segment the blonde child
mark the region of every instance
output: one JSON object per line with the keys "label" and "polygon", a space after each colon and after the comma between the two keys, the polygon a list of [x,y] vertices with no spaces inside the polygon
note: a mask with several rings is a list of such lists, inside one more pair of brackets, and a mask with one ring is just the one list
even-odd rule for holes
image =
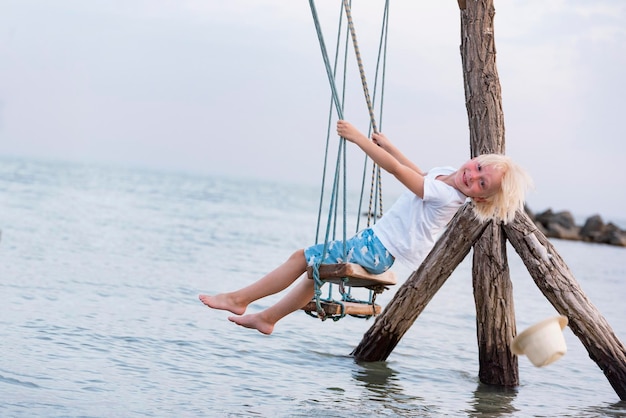
{"label": "blonde child", "polygon": [[249,304],[263,297],[277,293],[287,288],[306,271],[307,266],[322,263],[350,262],[359,264],[371,273],[378,274],[388,270],[396,259],[416,270],[434,244],[436,237],[468,198],[473,199],[475,216],[479,222],[493,219],[507,223],[513,219],[516,211],[523,209],[525,193],[530,186],[531,180],[523,170],[506,156],[495,154],[485,154],[469,160],[459,168],[441,167],[424,172],[407,158],[381,133],[374,133],[371,141],[348,122],[340,120],[337,124],[337,133],[348,141],[357,145],[379,166],[394,176],[408,189],[375,225],[360,232],[346,242],[348,256],[344,257],[344,241],[330,242],[325,253],[323,243],[296,251],[281,265],[251,285],[235,291],[211,296],[200,295],[200,300],[210,308],[230,311],[237,316],[229,316],[229,320],[241,326],[254,329],[264,334],[271,334],[276,323],[285,316],[305,306],[314,296],[314,281],[305,277],[284,297],[275,304],[258,313],[243,315]]}

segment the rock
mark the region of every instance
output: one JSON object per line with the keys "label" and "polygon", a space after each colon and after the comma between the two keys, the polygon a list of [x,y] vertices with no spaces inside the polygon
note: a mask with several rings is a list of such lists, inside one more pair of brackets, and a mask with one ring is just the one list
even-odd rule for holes
{"label": "rock", "polygon": [[546,210],[546,211],[535,216],[535,224],[541,226],[546,236],[548,237],[573,240],[580,240],[580,228],[575,223],[574,217],[570,212],[566,211],[555,213],[550,209]]}
{"label": "rock", "polygon": [[582,227],[575,224],[575,220],[570,211],[563,211],[556,213],[550,209],[538,214],[533,214],[528,208],[524,208],[537,227],[546,237],[571,240],[578,240],[587,242],[608,244],[626,247],[626,231],[621,230],[618,226],[612,223],[605,224],[600,215],[594,215],[588,218]]}
{"label": "rock", "polygon": [[554,214],[551,209],[547,209],[547,210],[541,213],[536,214],[534,218],[535,223],[540,223],[545,228]]}
{"label": "rock", "polygon": [[574,216],[568,211],[563,211],[555,214],[553,216],[550,223],[555,223],[561,226],[566,229],[572,229],[577,227],[575,221]]}
{"label": "rock", "polygon": [[547,228],[546,227],[547,232],[546,236],[549,237],[562,239],[573,240],[580,240],[580,227],[574,225],[570,227],[566,227],[557,221],[553,221],[548,223]]}
{"label": "rock", "polygon": [[593,215],[587,219],[580,232],[582,239],[586,241],[596,241],[603,231],[605,227],[605,225],[602,219],[599,215]]}
{"label": "rock", "polygon": [[608,223],[598,238],[597,242],[614,245],[622,246],[626,246],[626,233],[618,227],[612,223]]}

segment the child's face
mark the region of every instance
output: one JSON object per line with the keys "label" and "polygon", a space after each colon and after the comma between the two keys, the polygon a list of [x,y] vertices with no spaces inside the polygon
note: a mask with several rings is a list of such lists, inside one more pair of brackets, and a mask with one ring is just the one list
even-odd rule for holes
{"label": "child's face", "polygon": [[465,195],[472,198],[476,201],[480,202],[493,195],[499,191],[503,174],[502,170],[490,165],[489,166],[481,165],[475,158],[467,162],[456,172],[455,179],[455,183],[459,191]]}

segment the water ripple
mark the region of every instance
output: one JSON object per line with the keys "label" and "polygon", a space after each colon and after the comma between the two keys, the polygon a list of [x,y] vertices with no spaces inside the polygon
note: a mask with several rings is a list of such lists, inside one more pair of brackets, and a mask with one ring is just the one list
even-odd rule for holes
{"label": "water ripple", "polygon": [[[221,416],[332,417],[354,416],[622,416],[626,408],[576,337],[566,328],[568,354],[553,365],[539,370],[520,357],[520,386],[514,390],[495,390],[478,382],[478,360],[470,259],[461,264],[398,344],[386,362],[359,364],[349,355],[374,322],[351,318],[323,322],[299,312],[282,320],[271,337],[238,327],[226,319],[229,314],[208,309],[197,300],[197,294],[226,291],[249,283],[286,259],[296,247],[313,242],[318,194],[305,187],[223,179],[198,175],[0,159],[0,190],[2,194],[2,240],[0,244],[0,350],[0,416],[207,416]],[[588,295],[623,341],[626,337],[626,310],[617,295],[624,289],[623,249],[566,242],[555,243]],[[521,261],[511,256],[510,264],[519,330],[555,312],[528,276]],[[278,296],[251,304],[250,313],[270,306]],[[390,290],[377,299],[384,307],[394,294]],[[397,266],[400,279],[410,273]]]}

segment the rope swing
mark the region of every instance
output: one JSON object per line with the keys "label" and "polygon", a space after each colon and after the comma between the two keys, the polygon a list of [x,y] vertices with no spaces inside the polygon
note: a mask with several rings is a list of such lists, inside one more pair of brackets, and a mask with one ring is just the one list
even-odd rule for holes
{"label": "rope swing", "polygon": [[[343,105],[346,93],[347,59],[349,46],[348,37],[349,32],[358,65],[361,82],[370,118],[369,134],[378,131],[374,110],[377,89],[381,94],[379,120],[382,120],[382,98],[384,90],[389,0],[385,2],[376,68],[373,101],[370,96],[352,17],[349,0],[344,0],[339,15],[338,29],[334,61],[332,68],[326,48],[314,0],[309,2],[331,90],[331,101],[329,113],[325,155],[316,234],[316,243],[320,242],[320,237],[324,200],[326,176],[328,169],[329,149],[334,111],[339,119],[343,119]],[[347,315],[366,318],[379,314],[381,307],[375,304],[375,296],[396,282],[394,273],[390,271],[377,275],[370,274],[360,265],[348,263],[339,264],[316,264],[308,268],[308,274],[315,284],[314,299],[302,309],[310,315],[324,320],[330,318],[336,321]],[[328,214],[324,238],[324,248],[321,260],[326,257],[329,241],[338,239],[338,202],[342,196],[342,222],[341,231],[344,244],[344,259],[346,259],[347,219],[347,185],[346,172],[347,160],[345,138],[339,138],[337,153],[329,201]],[[381,169],[372,161],[367,227],[376,221],[376,216],[383,216]],[[339,53],[342,46],[343,21],[344,11],[347,22],[347,30],[343,44],[344,48],[343,67],[343,87],[341,99],[335,82],[339,63]],[[364,287],[369,289],[369,300],[356,300],[351,294],[351,287]],[[369,157],[365,156],[358,213],[361,214]],[[338,286],[341,300],[333,300],[333,284]],[[328,298],[322,298],[322,286],[329,283]],[[357,213],[356,233],[359,229],[360,217]],[[380,89],[378,85],[379,75],[381,79]]]}

